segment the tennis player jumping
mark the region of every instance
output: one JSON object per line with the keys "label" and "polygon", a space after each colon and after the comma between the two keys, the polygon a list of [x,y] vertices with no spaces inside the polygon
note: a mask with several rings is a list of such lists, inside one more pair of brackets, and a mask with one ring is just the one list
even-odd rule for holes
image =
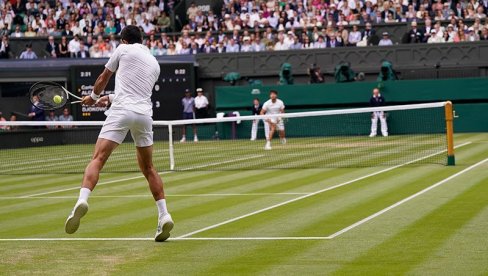
{"label": "tennis player jumping", "polygon": [[[123,142],[129,130],[135,143],[137,151],[137,159],[141,170],[148,182],[159,212],[159,218],[155,240],[159,242],[168,239],[174,223],[167,210],[162,180],[153,165],[152,158],[153,149],[152,112],[152,105],[151,98],[152,90],[160,74],[160,68],[158,62],[151,54],[148,48],[142,44],[142,37],[139,29],[135,26],[126,26],[121,33],[122,44],[118,46],[114,53],[105,66],[104,70],[95,82],[93,91],[90,96],[85,96],[81,103],[85,105],[95,105],[104,106],[111,104],[110,112],[100,132],[92,159],[85,170],[79,198],[67,220],[65,226],[66,233],[71,234],[77,231],[81,219],[88,211],[88,197],[95,187],[99,179],[99,174],[105,163],[117,146]],[[105,88],[112,74],[116,72],[114,95],[101,97],[99,96]]]}

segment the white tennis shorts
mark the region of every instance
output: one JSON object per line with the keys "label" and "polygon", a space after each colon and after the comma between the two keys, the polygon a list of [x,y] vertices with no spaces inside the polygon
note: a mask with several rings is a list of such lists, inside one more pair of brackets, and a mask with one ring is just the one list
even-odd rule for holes
{"label": "white tennis shorts", "polygon": [[285,129],[283,119],[278,117],[279,118],[271,118],[269,119],[270,123],[274,124],[278,130],[283,130]]}
{"label": "white tennis shorts", "polygon": [[104,123],[99,135],[99,138],[110,140],[119,144],[123,142],[129,130],[136,146],[139,147],[145,147],[153,145],[153,136],[152,125],[153,121],[151,116],[141,114],[127,110],[111,110]]}

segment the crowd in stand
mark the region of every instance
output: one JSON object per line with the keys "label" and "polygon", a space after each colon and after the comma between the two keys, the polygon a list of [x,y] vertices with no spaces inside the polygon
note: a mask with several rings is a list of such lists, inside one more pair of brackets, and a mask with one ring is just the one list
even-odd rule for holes
{"label": "crowd in stand", "polygon": [[[110,57],[119,43],[115,36],[127,25],[138,25],[146,35],[145,42],[155,56],[184,54],[234,52],[320,48],[330,48],[346,46],[393,45],[388,33],[375,34],[375,25],[382,23],[409,22],[411,27],[401,39],[401,43],[437,43],[488,40],[487,0],[465,0],[461,1],[445,0],[280,0],[224,0],[221,12],[204,11],[192,3],[187,10],[187,24],[180,30],[172,30],[168,13],[176,3],[171,0],[50,0],[0,0],[0,32],[3,41],[0,47],[0,58],[8,57],[9,37],[26,37],[45,36],[48,40],[45,51],[52,57]],[[29,44],[19,58],[38,58]],[[171,31],[178,31],[178,35],[167,35]],[[421,21],[423,27],[416,27]],[[465,24],[466,20],[474,23]]]}

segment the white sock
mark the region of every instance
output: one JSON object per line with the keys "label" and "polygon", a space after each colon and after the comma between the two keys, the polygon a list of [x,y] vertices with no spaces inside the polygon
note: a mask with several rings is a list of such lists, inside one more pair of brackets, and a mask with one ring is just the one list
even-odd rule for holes
{"label": "white sock", "polygon": [[91,192],[91,190],[87,188],[81,188],[80,191],[80,193],[78,201],[84,200],[82,201],[88,201],[88,197],[90,196]]}
{"label": "white sock", "polygon": [[157,209],[158,207],[159,216],[165,215],[168,214],[166,203],[166,201],[165,199],[161,199],[157,201],[156,200]]}

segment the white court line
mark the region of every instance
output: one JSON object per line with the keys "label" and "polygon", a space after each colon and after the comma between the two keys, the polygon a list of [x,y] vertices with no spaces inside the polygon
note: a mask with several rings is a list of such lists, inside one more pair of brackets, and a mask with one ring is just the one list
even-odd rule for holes
{"label": "white court line", "polygon": [[[167,197],[215,197],[238,196],[263,196],[286,195],[305,195],[309,193],[302,193],[296,192],[298,193],[219,193],[197,194],[166,194]],[[34,198],[41,199],[77,199],[79,196],[32,196],[28,197],[20,196],[0,196],[0,199],[30,199]],[[143,195],[100,195],[90,196],[90,198],[140,198],[153,197],[149,194],[145,194]]]}
{"label": "white court line", "polygon": [[[329,237],[218,237],[196,238],[191,237],[187,238],[171,238],[167,240],[170,241],[228,241],[253,240],[329,240]],[[140,238],[134,237],[136,238],[0,238],[0,242],[17,241],[154,241],[154,238]]]}
{"label": "white court line", "polygon": [[[231,160],[202,165],[188,168],[179,170],[180,171],[185,171],[197,169],[207,167],[215,166],[229,163],[247,160],[257,158],[263,157],[265,155],[253,155],[253,156]],[[56,190],[52,191],[39,193],[23,196],[21,197],[23,198],[27,198],[39,196],[67,191],[80,189],[79,185],[78,187],[73,187],[69,188]],[[143,178],[143,174],[138,176],[132,177],[113,180],[99,183],[96,185],[98,186],[110,184],[120,182],[136,179]],[[167,172],[163,172],[159,173],[160,175],[167,174],[175,172],[176,171],[165,171]]]}
{"label": "white court line", "polygon": [[[351,180],[329,187],[289,200],[280,203],[243,215],[212,225],[199,229],[177,237],[178,238],[185,238],[203,232],[237,221],[242,219],[274,209],[306,198],[319,194],[354,183],[395,169],[410,164],[426,159],[447,151],[443,150],[405,163],[387,168],[355,179]],[[458,148],[466,145],[471,144],[471,142],[467,142],[455,147]]]}
{"label": "white court line", "polygon": [[487,158],[461,171],[422,190],[400,201],[396,202],[396,203],[369,216],[341,230],[327,237],[332,239],[357,227],[385,213],[413,199],[435,188],[440,186],[461,175],[487,162],[488,162],[488,158]]}

